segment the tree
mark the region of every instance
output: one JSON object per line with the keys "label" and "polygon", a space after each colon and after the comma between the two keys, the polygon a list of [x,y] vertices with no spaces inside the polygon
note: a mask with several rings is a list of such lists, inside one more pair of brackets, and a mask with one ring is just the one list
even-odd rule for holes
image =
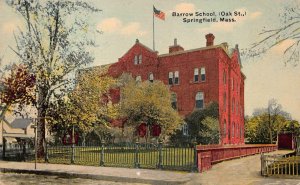
{"label": "tree", "polygon": [[75,89],[71,92],[64,98],[51,103],[50,110],[48,110],[49,123],[49,127],[51,131],[59,135],[65,134],[66,131],[73,127],[82,134],[84,143],[85,137],[87,133],[91,132],[96,129],[98,132],[100,128],[110,127],[110,120],[117,118],[118,114],[118,104],[115,105],[110,102],[109,91],[115,84],[117,81],[110,77],[106,73],[107,70],[100,68],[94,67],[93,68],[89,68],[79,71],[76,79],[77,83]]}
{"label": "tree", "polygon": [[13,65],[11,68],[10,73],[5,78],[5,74],[1,79],[0,84],[1,89],[0,94],[0,112],[1,110],[0,121],[2,121],[3,120],[7,111],[11,110],[12,106],[17,105],[19,109],[22,109],[24,106],[29,105],[34,105],[35,103],[35,78],[34,74],[31,74],[25,66],[21,65]]}
{"label": "tree", "polygon": [[218,103],[214,102],[212,102],[205,108],[196,110],[189,115],[187,116],[186,121],[188,125],[189,134],[191,139],[196,139],[197,143],[204,144],[218,144],[219,142],[220,133],[219,129],[219,123],[218,119],[219,115]]}
{"label": "tree", "polygon": [[284,63],[292,63],[296,66],[298,64],[300,59],[299,55],[300,49],[299,51],[300,37],[300,5],[299,1],[294,1],[290,2],[283,5],[283,12],[279,15],[280,21],[280,26],[276,28],[271,28],[263,29],[259,35],[263,38],[262,39],[254,43],[252,47],[247,53],[247,54],[252,56],[259,55],[266,52],[269,49],[282,43],[283,42],[288,41],[292,42],[285,49],[284,53],[287,57]]}
{"label": "tree", "polygon": [[148,137],[150,129],[152,125],[157,124],[162,128],[162,135],[164,136],[173,133],[183,122],[177,111],[172,108],[171,103],[171,96],[168,87],[159,81],[155,81],[152,83],[147,81],[141,82],[137,82],[131,78],[127,74],[124,84],[125,84],[121,89],[120,111],[121,117],[127,117],[127,125],[139,126],[142,122],[146,124],[148,129],[146,137]]}
{"label": "tree", "polygon": [[43,145],[45,137],[45,131],[46,117],[49,107],[51,98],[58,97],[58,94],[64,93],[65,89],[69,88],[71,74],[77,69],[94,61],[87,49],[88,46],[93,46],[94,42],[89,38],[88,33],[91,32],[88,21],[90,13],[101,11],[82,1],[69,1],[65,0],[59,1],[17,0],[12,0],[7,3],[18,11],[17,12],[23,17],[26,22],[26,30],[20,31],[20,33],[16,38],[17,48],[12,50],[16,53],[22,63],[26,65],[30,71],[35,74],[36,78],[37,102],[37,109],[38,135],[37,139],[38,151],[39,156],[44,155],[44,150]]}
{"label": "tree", "polygon": [[279,133],[285,130],[289,130],[290,131],[295,128],[299,127],[299,124],[297,127],[297,121],[291,119],[291,116],[286,112],[282,110],[282,106],[274,99],[270,99],[268,103],[268,108],[262,108],[254,110],[253,116],[245,120],[245,135],[249,142],[254,143],[273,143]]}

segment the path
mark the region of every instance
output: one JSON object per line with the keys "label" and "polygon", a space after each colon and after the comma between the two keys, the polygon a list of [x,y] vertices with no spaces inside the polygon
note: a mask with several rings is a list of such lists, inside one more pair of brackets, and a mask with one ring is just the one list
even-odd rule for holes
{"label": "path", "polygon": [[[197,184],[206,185],[300,185],[300,179],[283,179],[267,177],[262,177],[260,174],[260,155],[254,155],[246,157],[223,162],[215,165],[210,170],[196,176],[189,182],[185,185],[199,185]],[[271,153],[283,154],[288,153],[288,151],[276,151]]]}

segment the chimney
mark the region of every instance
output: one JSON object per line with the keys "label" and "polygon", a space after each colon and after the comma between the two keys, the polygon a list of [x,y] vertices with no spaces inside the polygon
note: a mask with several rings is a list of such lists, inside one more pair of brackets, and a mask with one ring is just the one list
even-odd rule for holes
{"label": "chimney", "polygon": [[184,48],[177,44],[177,40],[175,37],[174,41],[174,45],[173,46],[169,46],[169,53],[172,53],[180,51],[184,51]]}
{"label": "chimney", "polygon": [[214,40],[215,36],[211,33],[210,33],[205,36],[206,38],[206,46],[213,46],[214,44]]}

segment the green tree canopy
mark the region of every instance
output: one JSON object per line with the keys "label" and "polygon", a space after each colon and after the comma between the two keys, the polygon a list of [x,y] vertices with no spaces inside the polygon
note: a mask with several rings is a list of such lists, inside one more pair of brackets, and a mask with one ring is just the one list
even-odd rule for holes
{"label": "green tree canopy", "polygon": [[56,102],[51,103],[50,109],[48,111],[49,127],[51,131],[56,133],[56,134],[60,135],[67,131],[70,127],[75,126],[78,131],[84,135],[92,131],[96,128],[110,127],[110,121],[117,118],[118,114],[118,105],[113,105],[109,100],[109,90],[114,86],[116,81],[112,78],[107,75],[105,69],[94,67],[96,68],[89,68],[84,70],[80,70],[77,77],[77,84],[74,90],[68,94],[65,98],[57,100]]}
{"label": "green tree canopy", "polygon": [[296,120],[292,120],[290,115],[286,112],[282,110],[282,106],[274,99],[271,99],[268,104],[267,108],[256,109],[251,117],[246,117],[245,122],[245,137],[249,143],[272,143],[276,140],[277,136],[280,132],[288,132],[298,134],[299,132],[299,124]]}
{"label": "green tree canopy", "polygon": [[169,88],[160,81],[155,81],[152,83],[147,81],[141,82],[137,82],[131,78],[125,75],[127,80],[120,80],[124,84],[121,88],[121,95],[120,108],[121,116],[127,118],[127,124],[137,126],[143,122],[147,124],[149,129],[151,125],[156,124],[160,125],[162,129],[162,135],[167,135],[174,132],[183,122],[177,111],[172,108],[171,103],[171,98]]}

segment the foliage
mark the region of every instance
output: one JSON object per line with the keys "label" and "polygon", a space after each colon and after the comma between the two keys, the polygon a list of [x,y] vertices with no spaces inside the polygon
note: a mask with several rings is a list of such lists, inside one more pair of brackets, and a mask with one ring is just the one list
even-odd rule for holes
{"label": "foliage", "polygon": [[39,155],[43,155],[44,151],[42,146],[45,138],[45,134],[46,114],[50,103],[50,99],[56,97],[60,94],[64,93],[69,87],[71,81],[70,77],[72,72],[79,68],[92,62],[93,60],[86,48],[95,44],[89,37],[87,33],[91,31],[89,24],[89,15],[93,12],[101,11],[82,1],[71,1],[65,0],[59,1],[17,0],[11,0],[7,3],[14,8],[24,19],[27,27],[26,30],[20,30],[20,34],[16,38],[17,48],[13,50],[19,58],[22,63],[27,66],[31,73],[35,74],[36,78],[37,101],[38,117],[38,151]]}
{"label": "foliage", "polygon": [[[188,126],[190,136],[192,139],[196,139],[197,143],[204,144],[213,143],[215,144],[219,142],[219,138],[217,139],[215,138],[220,136],[219,135],[218,133],[216,137],[216,134],[215,133],[219,132],[219,124],[217,123],[216,125],[216,121],[218,122],[219,112],[218,103],[214,102],[212,102],[205,108],[196,110],[189,115],[186,119]],[[208,126],[210,125],[206,124],[211,122],[213,122],[214,126]],[[216,129],[217,130],[212,130],[212,129]]]}
{"label": "foliage", "polygon": [[177,130],[175,134],[171,136],[170,140],[174,142],[185,143],[192,143],[192,141],[195,141],[200,144],[215,144],[219,143],[219,123],[218,118],[219,116],[218,103],[214,102],[211,102],[206,108],[202,109],[198,109],[194,111],[189,115],[187,116],[185,120],[187,124],[188,128],[188,136],[183,136],[182,131],[183,130]]}
{"label": "foliage", "polygon": [[285,49],[284,53],[287,57],[285,61],[286,65],[288,63],[295,65],[298,65],[299,61],[299,56],[300,52],[299,48],[300,38],[300,16],[299,18],[300,10],[300,5],[299,1],[291,1],[287,3],[285,1],[283,6],[283,10],[281,14],[279,14],[280,26],[276,28],[271,28],[263,29],[259,35],[262,39],[255,43],[254,43],[251,49],[246,53],[249,55],[256,56],[265,53],[267,50],[284,42],[289,42]]}
{"label": "foliage", "polygon": [[9,76],[3,77],[2,77],[0,82],[1,84],[0,98],[1,110],[1,114],[0,121],[4,118],[6,111],[10,109],[12,105],[16,105],[21,109],[26,105],[30,105],[35,104],[35,78],[34,74],[30,73],[26,67],[22,65],[15,65],[11,68]]}
{"label": "foliage", "polygon": [[155,81],[152,83],[147,81],[143,82],[137,82],[131,78],[127,79],[125,85],[121,89],[121,94],[120,109],[121,117],[127,117],[127,124],[130,125],[137,126],[141,124],[141,122],[145,122],[149,129],[151,125],[156,124],[160,125],[162,129],[162,135],[164,136],[171,133],[180,126],[181,123],[183,122],[178,113],[178,112],[171,107],[171,102],[170,91],[166,85],[159,81]]}
{"label": "foliage", "polygon": [[219,120],[215,118],[210,117],[206,117],[201,123],[206,129],[205,130],[201,130],[199,134],[200,135],[203,137],[203,144],[218,144],[219,142],[220,135]]}
{"label": "foliage", "polygon": [[299,131],[299,122],[291,119],[289,114],[282,110],[282,106],[276,102],[278,101],[271,99],[268,104],[268,107],[264,109],[259,109],[255,110],[252,116],[245,119],[245,136],[249,143],[273,143],[277,136],[281,132],[291,132],[297,134]]}
{"label": "foliage", "polygon": [[63,99],[58,100],[52,103],[48,111],[49,126],[51,131],[57,133],[55,134],[60,135],[69,130],[73,125],[83,136],[92,131],[95,130],[99,131],[99,128],[104,129],[104,127],[108,127],[111,119],[115,119],[118,114],[118,105],[114,105],[102,97],[104,96],[108,98],[108,94],[111,87],[115,84],[115,80],[108,76],[105,69],[99,68],[93,67],[95,68],[89,68],[78,72],[76,88]]}

